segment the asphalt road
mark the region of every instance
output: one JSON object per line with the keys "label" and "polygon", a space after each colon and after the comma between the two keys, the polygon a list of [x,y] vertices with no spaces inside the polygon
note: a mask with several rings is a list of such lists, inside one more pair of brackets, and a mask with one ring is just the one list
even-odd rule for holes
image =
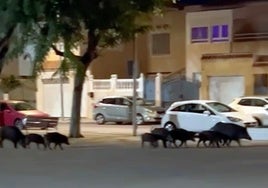
{"label": "asphalt road", "polygon": [[240,148],[236,147],[228,148],[201,148],[165,149],[161,148],[155,149],[130,146],[100,146],[76,147],[65,147],[65,150],[46,151],[33,148],[28,150],[20,149],[14,149],[8,145],[0,150],[1,160],[0,187],[9,188],[32,188],[36,187],[41,188],[46,188],[50,187],[54,188],[124,188],[164,188],[184,187],[193,188],[197,187],[212,188],[240,188],[267,187],[268,161],[268,153],[266,147],[244,147]]}
{"label": "asphalt road", "polygon": [[[119,137],[123,135],[130,140],[132,139],[131,134],[131,126],[122,128],[115,126],[108,127],[85,124],[81,128],[88,139],[83,142],[78,141],[86,138],[71,140],[72,146],[64,146],[64,150],[38,150],[35,145],[31,145],[31,149],[14,149],[8,141],[4,141],[4,148],[0,150],[0,187],[7,188],[76,188],[166,188],[182,187],[193,188],[199,187],[203,188],[243,188],[261,188],[267,187],[268,161],[268,146],[260,146],[245,144],[242,148],[235,145],[229,148],[197,148],[191,145],[187,148],[171,149],[158,148],[154,149],[147,147],[142,149],[136,137],[130,142],[120,139],[113,143],[115,144],[110,144],[111,140]],[[96,143],[91,140],[94,135],[105,137],[101,142]],[[138,132],[150,130],[150,127],[140,127]],[[63,132],[68,130],[68,126],[63,126],[58,130]],[[114,137],[107,137],[111,132],[117,136]]]}

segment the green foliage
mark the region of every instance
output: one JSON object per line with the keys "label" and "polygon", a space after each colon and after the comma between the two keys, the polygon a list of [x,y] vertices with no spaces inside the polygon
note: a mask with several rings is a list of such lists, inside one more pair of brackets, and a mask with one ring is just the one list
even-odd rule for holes
{"label": "green foliage", "polygon": [[[70,67],[76,71],[74,87],[73,102],[71,127],[76,127],[70,136],[75,137],[79,136],[80,113],[81,101],[82,92],[85,73],[92,61],[98,57],[98,51],[103,48],[114,46],[121,42],[129,41],[134,39],[135,34],[146,32],[150,27],[152,14],[160,14],[164,5],[172,0],[0,0],[0,19],[2,23],[0,25],[0,63],[6,54],[1,52],[2,49],[8,49],[7,53],[10,58],[15,57],[22,53],[26,46],[30,44],[34,45],[36,54],[33,60],[35,63],[35,70],[40,70],[42,67],[42,63],[52,46],[56,54],[62,56],[62,60],[60,68],[60,74],[65,73]],[[71,50],[82,45],[85,44],[81,55],[75,55]],[[58,42],[64,42],[64,53],[55,47]],[[11,37],[6,37],[8,32],[15,27]],[[1,43],[4,38],[6,43]]]}
{"label": "green foliage", "polygon": [[[131,40],[135,33],[144,32],[150,29],[150,15],[160,10],[168,0],[89,0],[45,0],[6,0],[0,2],[0,17],[2,22],[0,26],[0,38],[12,27],[17,27],[10,43],[8,57],[15,57],[21,53],[27,44],[34,44],[36,50],[35,62],[43,62],[50,49],[52,44],[63,41],[68,52],[63,57],[73,61],[74,54],[70,53],[72,48],[79,46],[83,42],[92,43],[92,46],[88,46],[89,50],[96,50],[98,46],[103,48],[116,45],[120,42]],[[88,59],[91,62],[96,57]]]}
{"label": "green foliage", "polygon": [[0,82],[0,86],[1,90],[5,93],[8,93],[13,90],[21,86],[21,82],[17,79],[16,78],[14,75],[10,75],[10,76],[3,77]]}

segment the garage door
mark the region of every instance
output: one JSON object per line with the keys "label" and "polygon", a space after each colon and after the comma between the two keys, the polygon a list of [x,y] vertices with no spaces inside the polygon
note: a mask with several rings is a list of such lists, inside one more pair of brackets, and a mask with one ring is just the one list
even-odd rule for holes
{"label": "garage door", "polygon": [[209,99],[214,100],[215,100],[228,104],[235,98],[241,96],[243,96],[245,91],[244,84],[244,77],[242,76],[224,76],[220,77],[210,77],[209,80]]}

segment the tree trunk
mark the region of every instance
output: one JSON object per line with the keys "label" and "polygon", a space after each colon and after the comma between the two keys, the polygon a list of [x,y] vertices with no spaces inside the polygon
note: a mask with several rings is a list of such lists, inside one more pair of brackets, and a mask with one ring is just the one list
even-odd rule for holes
{"label": "tree trunk", "polygon": [[84,81],[87,68],[87,67],[81,72],[80,73],[82,74],[78,74],[76,71],[74,82],[74,86],[72,104],[72,109],[70,126],[69,137],[75,138],[84,137],[81,135],[80,128],[80,122],[81,104],[82,94]]}
{"label": "tree trunk", "polygon": [[86,72],[91,62],[97,57],[96,52],[96,47],[98,43],[99,38],[95,36],[94,31],[95,30],[91,31],[92,30],[88,31],[88,44],[87,49],[84,55],[80,57],[80,61],[83,66],[83,70],[82,71],[76,70],[76,72],[74,82],[73,98],[72,105],[72,112],[71,117],[69,137],[76,138],[83,137],[80,132],[80,123],[81,103],[83,87],[84,82],[85,78]]}

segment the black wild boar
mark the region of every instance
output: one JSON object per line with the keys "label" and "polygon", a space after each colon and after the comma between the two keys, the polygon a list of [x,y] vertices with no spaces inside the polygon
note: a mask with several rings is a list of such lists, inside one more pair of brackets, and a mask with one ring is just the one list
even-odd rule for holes
{"label": "black wild boar", "polygon": [[44,136],[45,142],[48,148],[51,149],[53,149],[50,146],[51,142],[52,143],[56,144],[54,146],[54,148],[55,150],[58,145],[62,151],[63,149],[62,144],[70,145],[69,141],[68,140],[67,136],[64,135],[57,132],[52,132],[50,133],[46,133]]}
{"label": "black wild boar", "polygon": [[144,147],[144,143],[147,142],[149,142],[151,146],[155,148],[158,147],[158,137],[160,136],[150,133],[145,133],[141,135],[141,147]]}
{"label": "black wild boar", "polygon": [[[172,142],[175,146],[176,147],[180,147],[184,144],[187,148],[187,142],[188,140],[195,141],[195,138],[196,132],[190,131],[184,130],[186,129],[178,128],[180,129],[176,129],[169,131],[169,133],[173,141]],[[181,142],[179,146],[177,146],[176,141],[179,140]]]}
{"label": "black wild boar", "polygon": [[162,141],[164,149],[165,148],[167,148],[167,142],[168,142],[172,143],[173,141],[172,137],[170,135],[168,130],[164,128],[156,128],[152,130],[151,129],[151,133],[157,135],[158,135],[158,139]]}
{"label": "black wild boar", "polygon": [[209,130],[207,131],[203,131],[198,134],[199,142],[198,140],[197,146],[198,148],[201,142],[202,142],[205,147],[207,147],[208,145],[205,143],[208,141],[210,146],[215,146],[220,147],[221,137],[219,133],[214,131]]}
{"label": "black wild boar", "polygon": [[0,129],[0,147],[3,147],[3,142],[5,139],[10,141],[13,142],[15,148],[17,148],[18,143],[24,148],[26,148],[25,137],[25,136],[21,131],[20,129],[14,126],[5,126]]}
{"label": "black wild boar", "polygon": [[27,134],[25,140],[26,140],[26,144],[29,148],[31,146],[29,145],[33,142],[34,144],[35,142],[39,150],[39,146],[40,144],[44,146],[44,149],[46,149],[46,144],[44,139],[42,135],[37,134],[33,133],[29,134]]}
{"label": "black wild boar", "polygon": [[240,126],[236,124],[231,123],[227,123],[219,122],[214,126],[210,129],[212,130],[223,134],[228,136],[230,138],[228,142],[228,146],[232,140],[233,142],[233,140],[237,142],[239,146],[241,146],[240,139],[245,139],[252,140],[252,139],[248,133],[247,129],[244,127]]}

